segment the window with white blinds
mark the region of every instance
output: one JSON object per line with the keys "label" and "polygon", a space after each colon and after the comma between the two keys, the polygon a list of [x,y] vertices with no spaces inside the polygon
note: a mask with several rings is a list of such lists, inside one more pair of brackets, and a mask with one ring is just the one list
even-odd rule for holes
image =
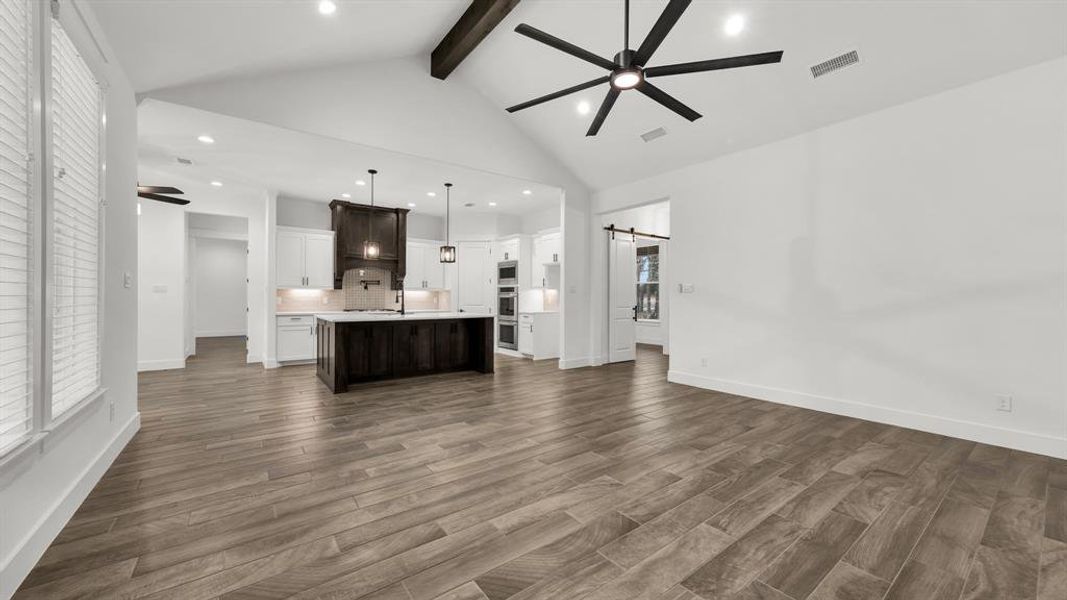
{"label": "window with white blinds", "polygon": [[34,213],[31,207],[30,169],[31,71],[31,23],[30,6],[26,0],[0,0],[0,453],[17,443],[31,431],[33,412],[33,304],[31,300],[34,278],[33,229]]}
{"label": "window with white blinds", "polygon": [[55,418],[96,391],[100,385],[99,319],[100,315],[101,152],[100,141],[102,118],[100,88],[90,69],[58,22],[52,21],[52,88],[54,173],[53,177],[52,234],[52,338],[51,415]]}

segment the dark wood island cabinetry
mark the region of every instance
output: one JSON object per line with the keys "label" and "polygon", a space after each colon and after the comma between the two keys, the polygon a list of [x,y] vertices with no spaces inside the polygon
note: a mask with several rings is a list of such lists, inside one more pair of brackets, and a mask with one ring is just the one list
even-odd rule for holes
{"label": "dark wood island cabinetry", "polygon": [[317,376],[335,393],[346,392],[349,384],[368,381],[462,370],[472,370],[492,374],[494,367],[494,317],[459,314],[432,316],[415,314],[383,319],[344,315],[319,316],[316,320],[317,336]]}

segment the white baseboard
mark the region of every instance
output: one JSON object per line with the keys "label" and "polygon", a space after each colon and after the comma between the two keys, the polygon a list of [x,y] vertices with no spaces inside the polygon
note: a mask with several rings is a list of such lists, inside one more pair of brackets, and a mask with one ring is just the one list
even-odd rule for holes
{"label": "white baseboard", "polygon": [[902,410],[794,391],[713,378],[677,370],[669,370],[668,381],[762,400],[908,428],[1061,458],[1067,460],[1067,439],[1060,438],[915,412]]}
{"label": "white baseboard", "polygon": [[221,330],[199,331],[195,332],[195,337],[199,338],[216,337],[242,337],[246,336],[246,329],[240,329],[238,330]]}
{"label": "white baseboard", "polygon": [[559,369],[571,369],[592,366],[594,361],[589,357],[580,357],[582,358],[570,359],[559,359]]}
{"label": "white baseboard", "polygon": [[266,369],[273,369],[278,368],[281,366],[278,360],[273,359],[269,359],[263,362],[263,367]]}
{"label": "white baseboard", "polygon": [[[126,424],[68,488],[31,534],[22,541],[11,555],[9,562],[0,566],[0,597],[9,598],[33,568],[119,454],[140,428],[140,412],[134,414]],[[40,498],[43,503],[51,499]]]}
{"label": "white baseboard", "polygon": [[184,369],[186,365],[185,359],[165,359],[161,360],[152,360],[138,361],[138,372],[174,369]]}

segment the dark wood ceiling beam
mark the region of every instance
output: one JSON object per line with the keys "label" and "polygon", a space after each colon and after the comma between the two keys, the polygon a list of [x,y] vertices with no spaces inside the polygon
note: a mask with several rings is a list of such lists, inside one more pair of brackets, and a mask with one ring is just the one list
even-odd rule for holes
{"label": "dark wood ceiling beam", "polygon": [[512,10],[519,0],[472,0],[471,4],[433,51],[431,55],[431,76],[444,80]]}

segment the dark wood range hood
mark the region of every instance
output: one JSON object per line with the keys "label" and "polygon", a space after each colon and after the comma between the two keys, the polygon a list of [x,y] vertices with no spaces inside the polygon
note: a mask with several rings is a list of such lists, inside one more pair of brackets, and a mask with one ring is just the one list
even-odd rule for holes
{"label": "dark wood range hood", "polygon": [[[406,222],[408,209],[376,207],[333,199],[330,204],[332,225],[335,234],[334,289],[341,289],[344,274],[347,270],[359,268],[379,268],[389,270],[392,274],[390,289],[400,289],[406,273]],[[363,256],[363,245],[372,231],[376,241],[380,242],[380,259],[368,259]]]}

